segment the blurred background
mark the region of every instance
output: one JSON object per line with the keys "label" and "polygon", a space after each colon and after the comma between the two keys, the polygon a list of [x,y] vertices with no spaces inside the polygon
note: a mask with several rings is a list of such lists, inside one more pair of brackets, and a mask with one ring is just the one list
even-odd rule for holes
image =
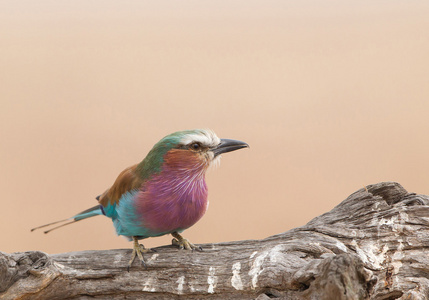
{"label": "blurred background", "polygon": [[[352,193],[366,185],[384,181],[398,181],[410,192],[429,194],[429,16],[429,1],[333,1],[319,0],[297,1],[255,1],[251,0],[183,1],[15,1],[0,2],[0,183],[2,216],[0,220],[0,252],[40,250],[52,253],[91,249],[131,248],[131,244],[115,234],[110,220],[103,217],[93,218],[44,235],[41,231],[30,233],[32,227],[68,217],[96,204],[95,197],[109,187],[124,168],[140,161],[157,141],[167,134],[183,129],[212,128],[221,138],[234,138],[248,142],[252,148],[224,155],[220,167],[207,173],[210,207],[201,221],[184,233],[194,243],[203,243],[262,238],[303,225],[315,217],[330,210]],[[147,247],[170,244],[171,236],[144,240]]]}

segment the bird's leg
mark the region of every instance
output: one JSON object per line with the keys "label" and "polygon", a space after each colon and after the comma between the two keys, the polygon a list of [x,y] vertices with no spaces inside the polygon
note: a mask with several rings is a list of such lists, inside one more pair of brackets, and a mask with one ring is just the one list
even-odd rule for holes
{"label": "bird's leg", "polygon": [[197,250],[202,251],[202,248],[193,244],[186,239],[182,237],[179,233],[175,232],[171,233],[171,235],[175,238],[172,240],[172,244],[179,247],[181,249],[193,250]]}
{"label": "bird's leg", "polygon": [[151,249],[147,249],[141,244],[139,244],[138,239],[137,237],[133,236],[133,248],[132,257],[128,265],[128,272],[130,268],[136,257],[137,256],[140,260],[142,265],[146,268],[147,268],[147,266],[143,257],[143,253],[154,252],[156,252],[155,251]]}

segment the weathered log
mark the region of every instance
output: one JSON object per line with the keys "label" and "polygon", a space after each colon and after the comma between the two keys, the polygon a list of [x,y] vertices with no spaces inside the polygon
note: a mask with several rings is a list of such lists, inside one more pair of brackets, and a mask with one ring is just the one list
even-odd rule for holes
{"label": "weathered log", "polygon": [[86,251],[49,255],[36,251],[10,254],[0,253],[0,299],[81,299],[98,298],[121,299],[175,299],[185,296],[190,299],[330,299],[429,299],[429,258],[426,252],[429,246],[429,196],[408,193],[399,183],[386,182],[368,186],[354,193],[329,212],[317,217],[304,226],[261,240],[251,240],[203,245],[204,252],[180,251],[171,246],[158,247],[156,253],[146,254],[148,269],[136,264],[127,272],[127,264],[131,253],[130,249],[99,251]]}

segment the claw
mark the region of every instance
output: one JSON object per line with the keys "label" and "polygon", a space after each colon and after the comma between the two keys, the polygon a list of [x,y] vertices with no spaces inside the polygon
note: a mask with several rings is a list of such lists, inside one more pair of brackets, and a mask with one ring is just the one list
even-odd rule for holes
{"label": "claw", "polygon": [[182,237],[179,233],[176,232],[172,233],[173,238],[174,237],[171,244],[180,247],[178,248],[182,250],[184,249],[194,251],[192,250],[197,250],[202,251],[202,247],[194,245],[186,239]]}
{"label": "claw", "polygon": [[127,270],[129,271],[136,257],[138,257],[145,269],[147,269],[147,266],[143,256],[143,253],[156,252],[155,250],[150,249],[146,249],[143,245],[138,243],[138,239],[135,237],[133,237],[134,244],[133,247],[132,257],[128,264]]}

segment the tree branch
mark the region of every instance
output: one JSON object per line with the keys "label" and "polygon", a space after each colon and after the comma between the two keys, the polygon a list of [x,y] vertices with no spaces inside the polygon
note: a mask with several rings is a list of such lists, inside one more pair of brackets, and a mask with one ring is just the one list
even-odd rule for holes
{"label": "tree branch", "polygon": [[171,246],[158,247],[156,253],[146,254],[147,270],[136,264],[127,273],[127,264],[131,254],[131,249],[99,251],[86,251],[49,255],[36,251],[8,254],[0,252],[0,299],[54,299],[103,298],[116,299],[133,298],[158,299],[176,299],[184,295],[189,299],[303,299],[424,299],[429,293],[429,258],[425,252],[429,245],[429,197],[408,192],[396,183],[386,182],[368,186],[354,193],[332,210],[314,219],[304,226],[261,240],[251,240],[203,245],[204,252],[180,251]]}

